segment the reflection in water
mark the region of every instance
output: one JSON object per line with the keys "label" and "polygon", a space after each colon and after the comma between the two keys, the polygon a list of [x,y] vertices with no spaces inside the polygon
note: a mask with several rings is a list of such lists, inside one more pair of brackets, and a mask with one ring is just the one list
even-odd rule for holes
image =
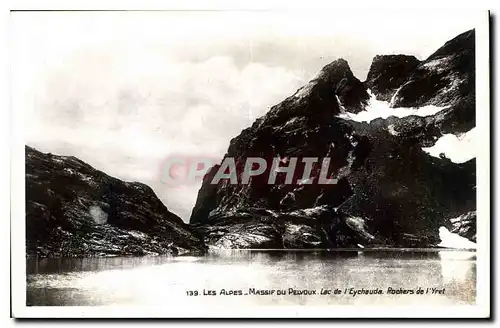
{"label": "reflection in water", "polygon": [[[475,302],[476,286],[476,265],[474,252],[434,251],[289,251],[279,250],[265,251],[230,250],[211,253],[205,256],[155,257],[133,257],[27,260],[27,305],[159,305],[178,304],[194,305],[207,303],[228,306],[255,305],[285,305],[368,304],[423,305],[435,304],[440,305],[471,304]],[[250,288],[287,290],[291,288],[303,290],[340,289],[343,293],[339,295],[244,295]],[[350,288],[372,290],[379,288],[384,293],[380,295],[353,295],[348,293]],[[431,291],[422,295],[397,293],[387,294],[389,286],[394,290],[415,290],[420,288]],[[242,296],[220,296],[221,289],[242,291]],[[198,290],[199,296],[187,296],[188,291]],[[217,296],[202,296],[210,290],[216,291]],[[432,289],[443,291],[442,293],[432,293]]]}
{"label": "reflection in water", "polygon": [[441,274],[443,281],[443,285],[447,288],[449,292],[460,296],[460,299],[468,303],[474,303],[476,294],[476,256],[475,252],[458,252],[458,255],[453,252],[439,252],[440,259],[445,264],[441,266]]}

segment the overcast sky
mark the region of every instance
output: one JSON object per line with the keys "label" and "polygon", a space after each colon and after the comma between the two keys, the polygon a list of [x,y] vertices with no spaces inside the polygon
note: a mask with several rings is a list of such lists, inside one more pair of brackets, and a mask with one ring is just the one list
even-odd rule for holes
{"label": "overcast sky", "polygon": [[308,13],[236,12],[16,12],[12,14],[12,110],[24,112],[26,144],[45,152],[75,156],[110,175],[129,181],[139,181],[150,185],[168,208],[187,222],[200,185],[168,186],[160,182],[161,162],[170,155],[180,153],[222,158],[230,140],[275,104],[292,94],[326,64],[341,57],[347,60],[356,76],[364,81],[373,57],[378,54],[410,53],[422,60],[456,35],[474,27],[474,21],[465,14],[449,10],[445,13],[418,11],[386,15],[382,12],[312,12]]}

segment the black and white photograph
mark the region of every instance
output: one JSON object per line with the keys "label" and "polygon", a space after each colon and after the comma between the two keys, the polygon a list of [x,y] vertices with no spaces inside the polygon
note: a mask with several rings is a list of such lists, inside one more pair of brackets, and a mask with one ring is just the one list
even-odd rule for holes
{"label": "black and white photograph", "polygon": [[140,10],[116,11],[12,11],[10,17],[10,101],[13,124],[11,189],[12,315],[18,318],[61,317],[266,318],[461,317],[487,318],[490,314],[489,260],[490,185],[489,11],[461,10],[328,10],[320,11]]}

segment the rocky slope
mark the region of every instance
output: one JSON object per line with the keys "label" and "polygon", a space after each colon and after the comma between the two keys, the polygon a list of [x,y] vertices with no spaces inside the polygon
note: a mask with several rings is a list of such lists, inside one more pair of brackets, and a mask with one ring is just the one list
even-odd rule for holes
{"label": "rocky slope", "polygon": [[459,217],[450,219],[451,227],[450,232],[466,238],[472,242],[476,242],[476,235],[477,231],[476,226],[476,211],[471,211],[459,216]]}
{"label": "rocky slope", "polygon": [[[440,243],[438,228],[442,226],[464,232],[450,220],[475,210],[475,158],[455,164],[444,154],[436,158],[422,148],[433,147],[444,134],[460,135],[475,127],[474,31],[469,31],[448,42],[428,58],[420,62],[412,56],[376,56],[364,84],[354,77],[346,60],[339,59],[323,68],[312,81],[276,106],[230,142],[225,158],[234,158],[238,168],[250,157],[264,157],[268,164],[265,173],[251,178],[248,184],[230,184],[228,180],[222,180],[217,184],[210,183],[219,166],[213,167],[205,177],[189,223],[204,236],[207,245],[223,248],[307,248],[364,247],[432,247]],[[338,179],[336,184],[318,184],[319,169],[314,167],[311,185],[301,179],[303,157],[331,158],[328,176]],[[279,156],[285,165],[293,156],[299,159],[292,184],[284,184],[284,174],[279,174],[276,184],[267,184],[272,160]],[[379,104],[388,99],[385,109],[404,114],[364,120],[359,118],[378,109],[373,104]],[[470,214],[468,222],[476,222]]]}
{"label": "rocky slope", "polygon": [[26,147],[26,246],[28,255],[49,256],[135,255],[158,254],[177,254],[190,251],[202,251],[206,248],[201,240],[182,220],[167,209],[148,186],[136,182],[130,183],[111,177],[76,158],[42,153],[30,147]]}

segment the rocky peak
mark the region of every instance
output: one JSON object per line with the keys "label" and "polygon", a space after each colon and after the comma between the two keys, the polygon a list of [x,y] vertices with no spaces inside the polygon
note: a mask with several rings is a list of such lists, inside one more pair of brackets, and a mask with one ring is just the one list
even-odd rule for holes
{"label": "rocky peak", "polygon": [[[462,106],[464,102],[471,103],[475,98],[475,34],[473,29],[460,35],[449,41],[417,66],[406,79],[402,85],[395,93],[391,102],[391,107],[419,107],[427,105],[452,106]],[[476,110],[471,107],[469,111],[462,109],[462,116],[466,115],[471,118],[471,111]]]}
{"label": "rocky peak", "polygon": [[420,62],[416,57],[405,55],[377,55],[374,58],[370,67],[365,85],[372,93],[376,95],[379,100],[390,101],[395,91],[403,84],[409,73],[411,73],[417,66]]}

